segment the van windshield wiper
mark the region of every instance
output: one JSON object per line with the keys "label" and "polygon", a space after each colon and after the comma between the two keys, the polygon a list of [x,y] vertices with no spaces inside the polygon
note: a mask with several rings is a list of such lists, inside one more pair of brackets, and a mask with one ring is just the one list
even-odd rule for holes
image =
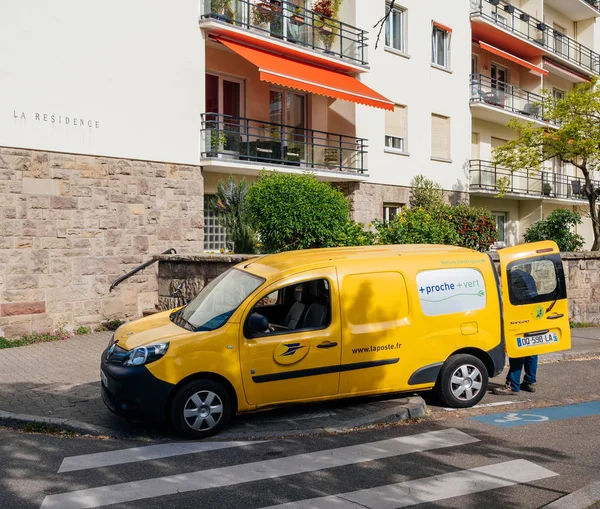
{"label": "van windshield wiper", "polygon": [[546,313],[549,313],[553,308],[559,299],[561,293],[560,278],[557,278],[557,293],[556,297],[550,306],[546,309]]}

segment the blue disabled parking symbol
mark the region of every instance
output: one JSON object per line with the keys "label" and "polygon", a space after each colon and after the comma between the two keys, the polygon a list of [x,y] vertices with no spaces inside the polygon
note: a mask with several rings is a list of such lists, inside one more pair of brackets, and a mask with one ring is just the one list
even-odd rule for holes
{"label": "blue disabled parking symbol", "polygon": [[501,413],[475,417],[470,419],[496,426],[506,428],[536,424],[546,422],[600,414],[600,401],[594,401],[585,403],[525,410],[519,412]]}

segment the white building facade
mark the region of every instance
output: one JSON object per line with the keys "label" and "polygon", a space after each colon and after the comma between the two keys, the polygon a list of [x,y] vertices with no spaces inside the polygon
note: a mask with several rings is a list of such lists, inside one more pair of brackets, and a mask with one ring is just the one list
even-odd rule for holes
{"label": "white building facade", "polygon": [[[390,4],[383,0],[344,0],[333,20],[317,9],[313,0],[182,0],[176,3],[159,0],[89,3],[66,0],[60,3],[4,1],[0,18],[0,199],[0,335],[96,323],[110,317],[137,317],[157,300],[154,279],[139,274],[110,293],[110,282],[168,247],[183,252],[217,251],[226,247],[224,235],[208,205],[220,180],[232,175],[253,181],[263,168],[287,172],[313,171],[319,178],[337,184],[350,199],[354,219],[367,223],[375,218],[391,218],[408,203],[411,179],[421,173],[441,184],[452,202],[469,201],[496,213],[505,246],[520,242],[526,227],[559,206],[576,209],[586,205],[577,191],[577,175],[571,168],[548,168],[548,176],[519,180],[507,196],[498,200],[494,181],[503,171],[491,167],[491,147],[515,136],[505,126],[512,117],[544,120],[532,105],[543,87],[561,92],[599,72],[597,7],[583,0],[494,1],[400,0],[383,30],[376,50],[377,24]],[[533,42],[534,30],[543,21],[545,44]],[[589,240],[592,230],[587,223],[581,231]]]}

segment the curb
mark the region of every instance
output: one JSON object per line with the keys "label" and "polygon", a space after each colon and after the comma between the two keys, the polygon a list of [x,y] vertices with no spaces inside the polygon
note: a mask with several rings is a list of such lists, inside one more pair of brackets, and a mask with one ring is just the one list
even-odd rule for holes
{"label": "curb", "polygon": [[600,501],[600,482],[594,482],[545,506],[544,509],[585,509],[599,501]]}
{"label": "curb", "polygon": [[553,362],[574,360],[592,358],[600,358],[600,351],[593,351],[574,352],[567,350],[568,351],[545,354],[541,355],[539,359],[539,363],[548,363]]}
{"label": "curb", "polygon": [[126,439],[130,439],[134,438],[143,439],[143,437],[134,437],[133,435],[108,428],[93,425],[76,420],[38,416],[23,414],[18,414],[4,411],[0,411],[0,425],[12,428],[19,428],[26,424],[36,424],[43,425],[52,430],[61,431],[69,431],[83,435],[94,436],[106,436],[114,438]]}
{"label": "curb", "polygon": [[[343,425],[334,427],[301,428],[294,430],[287,429],[258,432],[254,431],[224,431],[215,436],[212,440],[248,439],[262,439],[276,437],[309,436],[326,433],[339,433],[365,426],[373,426],[379,424],[389,424],[426,416],[427,409],[425,401],[419,396],[406,397],[407,402],[385,410],[345,422]],[[69,431],[88,436],[99,436],[132,440],[156,440],[152,438],[90,424],[76,420],[37,416],[0,411],[0,425],[13,428],[19,428],[26,424],[39,424],[58,431]]]}

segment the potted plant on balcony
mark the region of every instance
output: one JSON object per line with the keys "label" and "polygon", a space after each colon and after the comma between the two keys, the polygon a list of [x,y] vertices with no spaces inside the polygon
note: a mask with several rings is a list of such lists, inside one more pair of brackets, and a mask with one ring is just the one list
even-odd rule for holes
{"label": "potted plant on balcony", "polygon": [[280,5],[266,2],[258,2],[252,6],[252,26],[262,31],[270,31],[270,24],[275,21],[280,9]]}
{"label": "potted plant on balcony", "polygon": [[290,17],[290,23],[294,24],[299,26],[304,24],[305,20],[305,19],[302,12],[302,8],[298,5],[294,6],[293,11]]}
{"label": "potted plant on balcony", "polygon": [[552,185],[546,182],[542,184],[542,191],[545,196],[550,196],[550,195],[552,191]]}
{"label": "potted plant on balcony", "polygon": [[312,9],[317,16],[314,22],[315,27],[318,31],[317,33],[325,48],[326,52],[330,52],[336,36],[339,32],[340,28],[340,23],[335,19],[338,15],[342,0],[317,0]]}
{"label": "potted plant on balcony", "polygon": [[217,19],[225,21],[230,22],[234,19],[235,14],[232,5],[232,0],[211,0],[211,17]]}
{"label": "potted plant on balcony", "polygon": [[296,165],[300,165],[300,163],[303,158],[303,154],[304,146],[300,143],[289,143],[285,149],[285,159],[288,164]]}
{"label": "potted plant on balcony", "polygon": [[207,155],[210,157],[221,157],[224,149],[227,142],[227,137],[224,131],[217,129],[213,128],[211,131],[210,140],[210,145],[208,148]]}

